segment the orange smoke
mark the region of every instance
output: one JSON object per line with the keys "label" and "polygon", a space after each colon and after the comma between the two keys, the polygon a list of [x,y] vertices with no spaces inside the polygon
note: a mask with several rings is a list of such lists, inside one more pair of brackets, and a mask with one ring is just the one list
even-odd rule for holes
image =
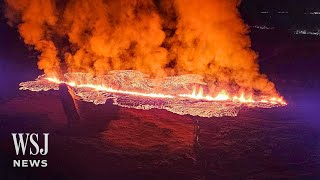
{"label": "orange smoke", "polygon": [[231,88],[235,85],[235,88],[241,88],[247,91],[256,90],[271,94],[275,93],[274,84],[268,81],[265,75],[260,74],[257,62],[257,56],[255,52],[250,49],[251,43],[248,35],[248,28],[240,17],[237,7],[240,1],[236,0],[187,0],[175,0],[174,4],[178,15],[177,29],[174,36],[171,40],[171,45],[170,52],[176,59],[177,69],[179,73],[192,73],[205,75],[207,79],[213,87],[211,89],[224,87]]}
{"label": "orange smoke", "polygon": [[[218,92],[224,89],[230,92],[236,91],[255,92],[268,95],[277,95],[274,84],[267,79],[265,75],[260,73],[256,53],[250,49],[251,43],[248,34],[248,28],[241,18],[237,8],[239,0],[165,0],[161,1],[145,0],[70,0],[66,2],[50,0],[46,1],[40,0],[6,0],[6,15],[11,25],[18,24],[18,29],[26,44],[33,45],[35,49],[41,52],[38,65],[47,74],[63,71],[74,72],[87,72],[97,75],[105,74],[111,70],[137,70],[155,77],[161,77],[191,73],[204,75],[210,91]],[[60,64],[58,57],[62,59]]]}
{"label": "orange smoke", "polygon": [[47,74],[56,74],[59,70],[59,60],[57,57],[57,50],[55,44],[51,41],[50,32],[49,28],[55,26],[57,20],[56,13],[55,2],[51,0],[46,1],[36,0],[22,0],[18,1],[12,0],[6,0],[7,7],[6,12],[6,16],[9,20],[9,24],[12,25],[19,23],[18,28],[20,34],[23,38],[25,43],[29,45],[33,45],[35,49],[41,52],[41,54],[39,57],[38,67],[42,70]]}
{"label": "orange smoke", "polygon": [[161,21],[153,1],[149,0],[132,0],[110,1],[96,0],[92,1],[82,0],[76,0],[74,1],[69,1],[63,14],[66,31],[70,41],[77,49],[73,54],[69,52],[66,53],[66,61],[70,71],[77,71],[92,72],[98,74],[104,74],[111,70],[130,69],[138,70],[153,75],[165,75],[164,67],[167,63],[167,49],[160,47],[165,38],[165,34],[162,30]]}

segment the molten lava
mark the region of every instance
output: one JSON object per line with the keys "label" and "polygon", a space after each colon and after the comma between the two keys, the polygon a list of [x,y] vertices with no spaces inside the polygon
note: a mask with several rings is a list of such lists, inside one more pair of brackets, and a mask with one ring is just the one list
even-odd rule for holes
{"label": "molten lava", "polygon": [[48,77],[49,78],[44,78],[51,82],[55,83],[60,84],[64,83],[72,87],[81,88],[90,88],[97,91],[103,91],[111,93],[115,93],[131,95],[148,97],[157,98],[173,98],[176,96],[162,94],[158,93],[145,93],[137,92],[122,90],[116,90],[109,87],[106,87],[102,85],[90,84],[77,84],[73,81],[68,82],[60,81],[60,80],[56,78],[52,78]]}
{"label": "molten lava", "polygon": [[77,84],[73,81],[64,82],[54,77],[53,78],[49,77],[48,77],[44,79],[46,79],[51,82],[59,84],[63,83],[67,84],[72,87],[81,88],[90,88],[94,90],[101,91],[105,91],[111,93],[127,94],[128,95],[141,96],[155,98],[175,98],[182,97],[200,100],[213,101],[238,101],[242,103],[252,103],[257,102],[268,103],[285,105],[287,104],[283,99],[282,97],[278,98],[274,97],[271,97],[268,101],[267,99],[263,99],[258,101],[253,100],[252,95],[248,96],[248,98],[245,97],[244,93],[242,93],[240,97],[236,96],[235,95],[232,99],[225,90],[220,91],[217,96],[213,97],[209,95],[204,95],[204,92],[202,87],[199,88],[198,93],[195,86],[193,86],[193,90],[191,94],[178,94],[177,96],[165,94],[157,93],[146,93],[138,92],[123,90],[117,90],[110,87],[106,87],[102,85],[94,84]]}
{"label": "molten lava", "polygon": [[282,97],[261,97],[250,94],[241,93],[233,96],[225,90],[221,90],[216,96],[207,95],[204,90],[206,84],[201,81],[198,75],[187,75],[171,77],[162,80],[160,83],[137,71],[113,71],[107,75],[100,77],[94,77],[89,74],[83,73],[68,73],[64,75],[64,81],[54,77],[39,76],[35,81],[24,82],[20,83],[20,89],[25,90],[38,91],[59,90],[59,84],[64,83],[70,86],[74,90],[77,100],[87,101],[96,104],[104,104],[107,99],[112,99],[115,105],[130,108],[142,109],[146,110],[154,108],[161,109],[165,109],[171,112],[182,115],[187,114],[195,116],[209,117],[236,116],[239,111],[241,106],[252,107],[267,108],[283,106],[287,104]]}

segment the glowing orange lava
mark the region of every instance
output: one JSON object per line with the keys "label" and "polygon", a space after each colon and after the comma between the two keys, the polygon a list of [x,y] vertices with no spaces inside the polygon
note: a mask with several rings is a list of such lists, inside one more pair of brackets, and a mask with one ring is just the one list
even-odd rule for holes
{"label": "glowing orange lava", "polygon": [[193,89],[192,94],[179,94],[180,97],[185,97],[189,98],[202,100],[215,101],[223,101],[230,100],[230,98],[228,94],[225,90],[223,90],[220,92],[219,93],[216,97],[213,97],[208,95],[204,95],[203,89],[204,88],[200,87],[198,92],[197,94],[196,89],[194,86]]}
{"label": "glowing orange lava", "polygon": [[162,94],[158,93],[145,93],[129,91],[121,90],[116,90],[109,87],[106,87],[102,85],[88,84],[77,84],[73,81],[69,82],[60,81],[59,79],[55,78],[44,78],[52,82],[59,84],[63,83],[67,84],[72,87],[87,88],[91,88],[95,90],[102,91],[106,91],[106,92],[123,94],[134,95],[147,97],[160,98],[173,98],[176,96]]}
{"label": "glowing orange lava", "polygon": [[283,99],[282,97],[278,98],[277,97],[273,97],[268,100],[269,99],[255,100],[253,99],[252,95],[245,96],[245,94],[243,93],[241,93],[240,97],[236,96],[233,96],[233,98],[230,98],[229,94],[224,90],[221,90],[218,94],[217,96],[213,97],[208,95],[204,95],[202,86],[201,88],[200,86],[198,93],[197,92],[195,86],[191,94],[181,94],[178,96],[185,97],[195,99],[213,101],[231,101],[245,103],[255,103],[253,102],[269,103],[276,104],[287,105],[287,104]]}
{"label": "glowing orange lava", "polygon": [[115,93],[133,95],[146,97],[159,98],[178,98],[180,97],[194,99],[198,100],[213,101],[230,101],[244,103],[254,103],[258,102],[263,103],[269,103],[276,104],[287,105],[287,104],[283,99],[282,97],[276,97],[266,98],[258,100],[254,100],[253,96],[251,95],[246,95],[242,92],[240,96],[234,96],[231,98],[230,96],[225,90],[221,90],[215,97],[209,95],[205,95],[202,86],[198,89],[194,86],[191,94],[184,94],[172,95],[157,93],[146,93],[138,92],[123,90],[117,90],[110,87],[106,87],[102,85],[92,84],[77,84],[76,82],[72,81],[67,82],[59,80],[58,78],[52,77],[54,78],[48,77],[44,79],[57,84],[65,83],[72,87],[83,88],[90,88],[99,91],[103,91],[111,93]]}

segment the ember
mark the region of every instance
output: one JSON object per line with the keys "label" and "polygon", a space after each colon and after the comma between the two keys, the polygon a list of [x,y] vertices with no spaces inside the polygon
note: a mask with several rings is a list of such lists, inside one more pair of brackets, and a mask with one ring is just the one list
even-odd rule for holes
{"label": "ember", "polygon": [[[107,75],[98,77],[94,77],[89,74],[83,73],[69,73],[65,74],[65,81],[52,77],[47,77],[44,75],[39,76],[35,81],[24,82],[20,83],[20,90],[43,91],[59,89],[59,84],[65,83],[73,88],[78,99],[96,104],[104,104],[107,99],[113,99],[115,105],[131,108],[148,110],[154,108],[167,110],[182,115],[187,114],[195,116],[207,117],[236,116],[239,111],[241,106],[267,108],[282,106],[287,105],[283,98],[273,97],[268,99],[264,98],[249,96],[245,96],[243,92],[240,97],[236,96],[232,98],[224,89],[215,96],[205,95],[202,86],[207,85],[200,81],[199,77],[195,75],[186,75],[166,78],[161,81],[152,79],[145,75],[137,71],[112,71]],[[197,90],[195,85],[203,85]],[[128,85],[124,79],[130,80]]]}

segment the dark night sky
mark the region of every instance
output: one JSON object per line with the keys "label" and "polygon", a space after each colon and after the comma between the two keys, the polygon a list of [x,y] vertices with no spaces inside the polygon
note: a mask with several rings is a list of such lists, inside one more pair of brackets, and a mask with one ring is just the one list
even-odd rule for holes
{"label": "dark night sky", "polygon": [[[316,12],[320,12],[320,0],[258,0],[243,0],[240,8],[242,15],[248,24],[253,25],[258,24],[273,26],[280,28],[318,28],[320,25],[320,15],[311,15],[307,13],[318,11]],[[280,14],[277,12],[288,12],[288,14]],[[270,12],[267,14],[262,14],[263,10],[265,12]]]}
{"label": "dark night sky", "polygon": [[242,4],[246,6],[249,10],[265,11],[276,10],[282,11],[286,10],[291,11],[301,11],[316,10],[320,10],[320,1],[318,0],[242,0]]}

